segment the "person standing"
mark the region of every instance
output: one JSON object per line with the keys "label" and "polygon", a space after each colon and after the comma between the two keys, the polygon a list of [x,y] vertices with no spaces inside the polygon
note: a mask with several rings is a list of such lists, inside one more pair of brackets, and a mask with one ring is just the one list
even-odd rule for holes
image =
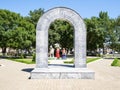
{"label": "person standing", "polygon": [[60,50],[61,49],[57,48],[55,54],[56,58],[59,59],[60,57]]}
{"label": "person standing", "polygon": [[64,47],[62,50],[62,59],[66,59],[66,55],[67,53]]}
{"label": "person standing", "polygon": [[50,56],[50,57],[54,57],[54,49],[51,44],[50,49],[50,54],[49,52]]}

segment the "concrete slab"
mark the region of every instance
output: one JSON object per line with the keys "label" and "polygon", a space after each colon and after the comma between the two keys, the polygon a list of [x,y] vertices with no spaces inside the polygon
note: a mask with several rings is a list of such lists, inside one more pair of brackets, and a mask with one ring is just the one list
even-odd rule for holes
{"label": "concrete slab", "polygon": [[35,68],[31,73],[31,79],[94,79],[95,73],[94,71],[90,70],[87,68],[62,68],[64,67],[60,68],[54,68],[56,67],[52,68]]}

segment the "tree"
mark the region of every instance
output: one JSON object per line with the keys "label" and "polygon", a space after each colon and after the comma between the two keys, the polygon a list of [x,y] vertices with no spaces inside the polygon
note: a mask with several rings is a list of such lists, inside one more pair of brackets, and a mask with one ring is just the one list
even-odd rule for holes
{"label": "tree", "polygon": [[10,33],[12,29],[13,31],[17,26],[19,24],[17,24],[20,19],[21,16],[20,15],[15,13],[8,10],[4,10],[0,9],[0,38],[1,36],[0,41],[0,47],[2,48],[2,52],[4,56],[6,52],[6,49],[9,45],[8,41],[9,42],[10,35],[13,35]]}
{"label": "tree", "polygon": [[114,19],[110,19],[107,13],[108,12],[102,12],[102,10],[99,14],[99,17],[93,17],[90,19],[85,19],[86,24],[87,28],[87,49],[91,51],[94,51],[98,49],[96,48],[103,48],[104,50],[104,44],[110,43],[108,44],[112,47],[110,48],[114,48],[116,45],[117,38],[117,34],[115,28],[115,21]]}
{"label": "tree", "polygon": [[69,48],[73,48],[73,31],[74,29],[72,25],[68,22],[64,20],[56,20],[52,23],[51,24],[49,30],[49,45],[54,45],[52,44],[59,43],[62,47]]}
{"label": "tree", "polygon": [[0,38],[1,36],[0,41],[0,47],[2,48],[2,52],[3,54],[6,53],[6,49],[7,47],[16,49],[25,50],[23,49],[29,50],[31,46],[35,43],[35,29],[33,24],[29,22],[21,16],[20,15],[10,11],[6,10],[0,10]]}
{"label": "tree", "polygon": [[[34,25],[34,28],[35,30],[39,19],[44,13],[44,9],[40,8],[39,9],[35,9],[35,10],[29,12],[29,16],[25,17],[24,18],[24,19]],[[35,37],[36,39],[36,36],[33,36],[34,39],[32,43],[32,47],[36,48],[35,47],[36,43]],[[36,29],[34,32],[34,35],[36,35]]]}
{"label": "tree", "polygon": [[100,18],[101,23],[101,27],[105,28],[104,29],[105,37],[105,42],[104,43],[108,44],[109,48],[113,49],[113,52],[116,48],[117,50],[118,42],[118,38],[120,33],[118,29],[117,31],[118,28],[117,27],[116,20],[114,19],[110,19],[107,13],[108,12],[100,12],[99,16]]}
{"label": "tree", "polygon": [[90,51],[96,51],[98,47],[99,47],[99,48],[103,46],[104,39],[104,35],[103,31],[104,29],[99,26],[100,24],[100,23],[97,17],[93,17],[90,19],[84,19],[86,24],[87,30],[87,50]]}
{"label": "tree", "polygon": [[39,19],[44,13],[44,9],[40,8],[37,10],[36,8],[34,11],[30,11],[29,14],[29,16],[25,17],[26,19],[27,20],[33,24],[33,26],[34,24],[36,29],[36,26]]}
{"label": "tree", "polygon": [[29,51],[29,50],[32,46],[35,41],[35,30],[34,25],[23,19],[19,22],[19,23],[18,27],[14,30],[12,31],[12,35],[11,39],[10,44],[9,46],[13,48],[18,50],[19,49]]}
{"label": "tree", "polygon": [[117,17],[117,18],[113,20],[114,22],[114,26],[113,30],[114,36],[115,39],[112,40],[111,47],[114,51],[120,52],[120,16]]}

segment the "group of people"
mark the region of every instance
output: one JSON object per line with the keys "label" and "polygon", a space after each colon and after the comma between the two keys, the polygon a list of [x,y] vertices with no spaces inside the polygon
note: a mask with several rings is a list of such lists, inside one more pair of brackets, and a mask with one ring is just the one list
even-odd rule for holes
{"label": "group of people", "polygon": [[62,59],[66,59],[67,50],[64,48],[60,49],[58,46],[55,50],[52,46],[50,49],[50,55],[48,56],[52,57],[56,57],[57,59],[62,58]]}

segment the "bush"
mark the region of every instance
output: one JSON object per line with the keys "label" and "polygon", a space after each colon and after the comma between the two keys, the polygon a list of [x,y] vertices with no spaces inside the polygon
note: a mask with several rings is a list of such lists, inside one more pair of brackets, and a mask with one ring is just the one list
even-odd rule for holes
{"label": "bush", "polygon": [[20,54],[20,58],[23,59],[24,59],[24,55],[22,54]]}
{"label": "bush", "polygon": [[115,58],[113,62],[112,61],[111,66],[120,66],[120,60],[116,58]]}
{"label": "bush", "polygon": [[34,63],[36,60],[36,54],[34,52],[32,60]]}

